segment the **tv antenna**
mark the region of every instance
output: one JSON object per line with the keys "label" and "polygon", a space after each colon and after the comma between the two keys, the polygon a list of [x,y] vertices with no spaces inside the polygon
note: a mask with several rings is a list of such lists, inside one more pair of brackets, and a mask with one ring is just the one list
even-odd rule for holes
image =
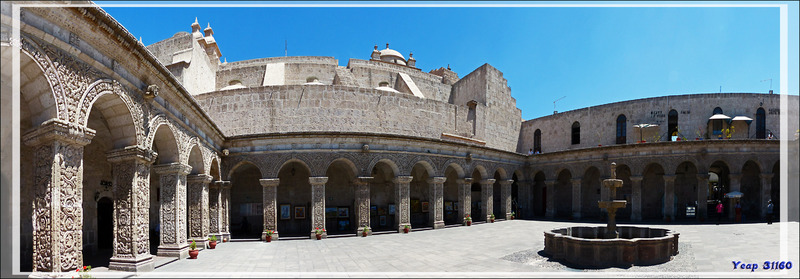
{"label": "tv antenna", "polygon": [[759,81],[761,82],[770,81],[770,92],[772,89],[772,78],[768,78],[770,79],[766,79]]}
{"label": "tv antenna", "polygon": [[567,96],[564,96],[560,98],[554,101],[553,100],[554,106],[554,114],[558,113],[557,112],[556,107],[556,102],[565,98]]}

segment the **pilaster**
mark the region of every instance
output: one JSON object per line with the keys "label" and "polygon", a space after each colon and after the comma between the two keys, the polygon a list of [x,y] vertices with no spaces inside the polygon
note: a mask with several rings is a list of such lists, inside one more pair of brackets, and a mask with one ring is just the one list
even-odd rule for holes
{"label": "pilaster", "polygon": [[572,186],[572,217],[577,220],[581,218],[581,178],[575,178],[571,180]]}
{"label": "pilaster", "polygon": [[708,217],[707,206],[708,188],[708,184],[709,174],[707,173],[696,174],[698,184],[697,191],[697,202],[696,215],[699,220],[706,220]]}
{"label": "pilaster", "polygon": [[410,176],[397,176],[393,181],[396,186],[397,192],[395,196],[396,198],[396,204],[398,205],[396,215],[398,219],[398,232],[402,232],[405,225],[410,226],[410,200],[409,202],[410,194],[410,183],[414,177]]}
{"label": "pilaster", "polygon": [[24,135],[22,139],[23,143],[34,148],[34,166],[32,211],[33,235],[33,272],[58,272],[75,270],[83,264],[82,252],[83,206],[83,156],[84,146],[89,143],[95,134],[94,130],[64,122],[60,120],[53,119],[45,122],[37,129]]}
{"label": "pilaster", "polygon": [[512,180],[500,180],[501,188],[501,200],[503,212],[506,220],[511,220],[512,207],[511,190],[512,183],[515,182]]}
{"label": "pilaster", "polygon": [[[730,185],[729,192],[733,192],[736,191],[741,192],[741,179],[742,175],[738,173],[729,174]],[[728,215],[729,220],[735,220],[735,211],[736,199],[731,198],[727,200],[729,200],[728,211],[729,217]]]}
{"label": "pilaster", "polygon": [[555,219],[555,196],[556,192],[555,185],[557,182],[557,180],[545,180],[546,189],[547,193],[545,203],[546,201],[546,208],[545,217],[548,219]]}
{"label": "pilaster", "polygon": [[[767,205],[771,199],[772,187],[771,183],[774,175],[773,173],[761,173],[761,187],[762,191],[761,196],[761,212],[760,217],[765,219],[767,211]],[[773,203],[775,202],[777,201],[773,201]]]}
{"label": "pilaster", "polygon": [[[374,177],[359,177],[354,181],[355,187],[355,200],[356,204],[355,213],[357,217],[357,222],[356,235],[360,235],[364,227],[370,227],[370,189],[369,185],[373,178]],[[372,235],[372,230],[368,230],[368,235]]]}
{"label": "pilaster", "polygon": [[[310,238],[315,238],[315,233],[314,228],[325,229],[325,184],[328,180],[328,177],[309,177],[309,181],[311,185],[312,191],[312,205],[311,212],[312,226],[312,230],[310,233]],[[323,238],[327,238],[327,230],[322,236]]]}
{"label": "pilaster", "polygon": [[187,182],[189,193],[189,218],[188,222],[189,226],[189,234],[192,240],[196,241],[197,247],[205,247],[208,242],[209,226],[209,210],[208,212],[209,189],[208,184],[214,179],[209,175],[205,174],[187,175]]}
{"label": "pilaster", "polygon": [[230,190],[232,186],[230,181],[221,181],[220,188],[220,222],[221,220],[220,229],[220,233],[224,242],[230,241]]}
{"label": "pilaster", "polygon": [[192,167],[188,165],[180,163],[172,163],[153,166],[153,170],[160,176],[160,192],[161,200],[160,211],[161,237],[157,255],[165,257],[178,257],[181,259],[188,257],[188,246],[185,229],[186,219],[186,175],[191,171]]}
{"label": "pilaster", "polygon": [[665,183],[664,198],[664,207],[663,218],[664,220],[675,221],[676,211],[674,204],[675,200],[675,183],[676,175],[664,175],[663,178]]}
{"label": "pilaster", "polygon": [[643,176],[631,176],[630,179],[632,184],[631,186],[632,190],[631,203],[631,221],[642,221],[642,214],[641,210],[642,210],[641,204],[642,196],[642,186]]}
{"label": "pilaster", "polygon": [[471,214],[471,188],[472,178],[466,178],[457,180],[458,188],[458,209],[459,215],[464,220],[461,222],[465,224],[466,217]]}
{"label": "pilaster", "polygon": [[446,177],[433,177],[428,180],[430,197],[432,213],[433,218],[429,219],[433,228],[436,229],[444,228],[445,224],[443,218],[444,213],[443,200],[443,184],[446,180]]}
{"label": "pilaster", "polygon": [[209,236],[213,235],[218,239],[218,243],[223,241],[223,237],[221,233],[221,191],[222,181],[215,181],[209,184]]}
{"label": "pilaster", "polygon": [[272,240],[279,240],[279,233],[277,230],[277,205],[276,201],[277,193],[277,188],[280,182],[279,178],[274,178],[272,179],[260,179],[259,181],[262,186],[263,204],[263,222],[265,231],[262,232],[261,240],[266,240],[266,230],[273,230]]}
{"label": "pilaster", "polygon": [[485,179],[480,182],[481,186],[481,190],[482,204],[481,209],[486,221],[488,222],[493,214],[493,185],[496,180],[494,179]]}
{"label": "pilaster", "polygon": [[114,200],[114,245],[109,265],[109,270],[125,271],[129,272],[152,271],[154,267],[154,260],[149,250],[149,227],[150,187],[150,168],[156,154],[151,150],[136,146],[130,146],[122,149],[113,150],[107,153],[108,160],[112,165],[113,180],[112,185]]}

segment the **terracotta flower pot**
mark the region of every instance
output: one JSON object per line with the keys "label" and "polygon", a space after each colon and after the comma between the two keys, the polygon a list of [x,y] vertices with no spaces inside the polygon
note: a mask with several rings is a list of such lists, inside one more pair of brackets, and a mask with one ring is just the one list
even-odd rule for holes
{"label": "terracotta flower pot", "polygon": [[366,237],[368,234],[366,231],[362,231],[362,237]]}
{"label": "terracotta flower pot", "polygon": [[316,234],[316,238],[317,240],[321,240],[322,239],[322,235],[320,234]]}
{"label": "terracotta flower pot", "polygon": [[199,255],[199,250],[190,250],[189,253],[189,258],[192,259],[197,259],[198,253]]}
{"label": "terracotta flower pot", "polygon": [[467,226],[471,226],[472,222],[473,221],[467,221]]}
{"label": "terracotta flower pot", "polygon": [[493,223],[495,222],[495,219],[491,219],[490,222]]}
{"label": "terracotta flower pot", "polygon": [[409,233],[409,229],[407,228],[403,228],[403,232],[405,233]]}
{"label": "terracotta flower pot", "polygon": [[209,244],[209,249],[215,249],[215,248],[217,244],[217,242],[215,241],[210,241]]}
{"label": "terracotta flower pot", "polygon": [[267,235],[265,239],[267,243],[268,242],[271,242],[272,238],[272,237],[271,235]]}

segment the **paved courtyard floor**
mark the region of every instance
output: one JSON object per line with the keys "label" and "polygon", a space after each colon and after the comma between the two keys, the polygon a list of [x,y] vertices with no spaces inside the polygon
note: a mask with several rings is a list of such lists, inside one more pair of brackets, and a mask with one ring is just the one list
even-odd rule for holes
{"label": "paved courtyard floor", "polygon": [[[780,242],[780,223],[769,225],[762,223],[732,224],[656,224],[648,226],[672,229],[680,233],[679,254],[671,261],[660,265],[599,269],[573,269],[539,254],[544,247],[542,231],[569,226],[588,225],[599,226],[604,224],[593,223],[513,220],[465,227],[453,227],[436,230],[414,231],[408,234],[384,234],[365,237],[339,237],[320,240],[282,240],[269,243],[252,241],[220,243],[215,249],[201,251],[197,260],[171,260],[161,258],[156,271],[136,274],[136,277],[389,277],[664,277],[798,277],[800,268],[798,258],[798,222],[785,223],[788,235],[784,247]],[[762,270],[764,261],[791,261],[793,267],[787,271]],[[734,269],[733,261],[756,265],[760,268],[754,271]],[[782,248],[786,248],[788,259],[779,257]],[[104,277],[118,272],[97,273],[95,277]]]}

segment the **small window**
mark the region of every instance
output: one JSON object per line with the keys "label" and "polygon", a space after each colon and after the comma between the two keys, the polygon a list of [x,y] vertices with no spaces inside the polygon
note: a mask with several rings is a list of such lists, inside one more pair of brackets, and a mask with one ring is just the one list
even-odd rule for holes
{"label": "small window", "polygon": [[620,114],[622,115],[619,115],[616,121],[616,144],[625,144],[626,142],[626,126],[627,120],[625,114]]}
{"label": "small window", "polygon": [[573,145],[580,144],[580,123],[576,121],[572,124],[571,133],[571,142]]}
{"label": "small window", "polygon": [[678,112],[674,109],[669,111],[668,116],[668,130],[669,136],[667,137],[668,141],[676,141],[677,139],[680,135],[678,135]]}
{"label": "small window", "polygon": [[757,110],[756,117],[756,138],[759,139],[764,139],[766,138],[765,111],[762,107]]}
{"label": "small window", "polygon": [[[715,135],[722,135],[722,120],[720,119],[715,119],[717,120],[712,120],[712,133]],[[723,114],[723,112],[721,108],[720,107],[716,107],[713,111],[713,115],[719,114]]]}
{"label": "small window", "polygon": [[541,153],[541,133],[540,129],[537,129],[534,134],[534,148],[533,148],[535,153]]}

